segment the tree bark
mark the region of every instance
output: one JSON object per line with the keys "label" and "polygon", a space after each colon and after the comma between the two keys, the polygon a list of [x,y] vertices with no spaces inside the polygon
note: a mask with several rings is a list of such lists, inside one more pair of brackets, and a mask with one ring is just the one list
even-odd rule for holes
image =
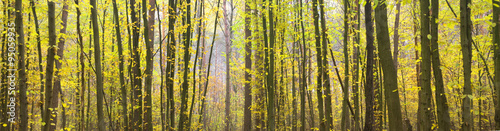
{"label": "tree bark", "polygon": [[91,9],[92,15],[91,13],[92,22],[94,46],[95,63],[96,74],[96,78],[97,102],[98,128],[99,131],[103,131],[107,129],[105,127],[104,116],[103,103],[104,95],[103,84],[103,80],[101,66],[101,56],[99,40],[99,33],[97,15],[97,8],[96,0],[90,0],[90,4],[94,7]]}
{"label": "tree bark", "polygon": [[52,89],[53,85],[52,85],[54,70],[54,64],[55,58],[54,58],[56,51],[55,46],[57,41],[56,40],[57,34],[56,36],[55,27],[55,4],[53,1],[49,1],[48,4],[48,18],[49,40],[49,47],[47,53],[47,63],[46,67],[45,94],[45,107],[44,111],[45,113],[42,124],[44,126],[43,130],[46,131],[50,131],[51,127],[56,125],[51,125],[52,121],[53,120],[57,118],[53,117],[52,116],[53,112],[53,108],[49,108],[48,104],[51,103],[52,97]]}
{"label": "tree bark", "polygon": [[461,126],[463,131],[469,131],[473,130],[473,118],[471,111],[473,108],[472,92],[471,83],[471,65],[472,51],[471,44],[472,40],[471,35],[472,34],[471,27],[471,10],[469,7],[471,0],[460,0],[460,34],[463,60],[464,78],[463,97],[464,95],[462,106],[462,118],[463,122]]}
{"label": "tree bark", "polygon": [[[495,67],[494,74],[494,84],[496,91],[496,103],[494,103],[496,107],[495,110],[495,128],[496,130],[500,130],[500,80],[500,26],[494,26],[493,29],[493,40],[494,60]],[[493,23],[497,25],[500,25],[500,6],[500,1],[494,0],[492,0],[493,6]],[[494,5],[499,5],[497,6]]]}
{"label": "tree bark", "polygon": [[365,108],[366,106],[365,115],[365,125],[363,130],[366,131],[372,131],[376,130],[375,128],[374,105],[375,107],[374,98],[375,98],[373,84],[374,79],[373,74],[373,65],[374,60],[373,55],[374,46],[373,45],[374,41],[373,32],[372,11],[371,2],[372,1],[368,0],[364,7],[365,9],[365,13],[366,39],[367,37],[366,44],[366,64],[365,85],[364,89],[365,93]]}
{"label": "tree bark", "polygon": [[434,84],[436,89],[435,92],[435,96],[437,108],[438,124],[438,130],[442,131],[446,131],[451,130],[450,125],[450,118],[448,110],[448,106],[447,99],[445,93],[441,68],[438,38],[438,24],[437,22],[439,14],[439,0],[431,0],[432,10],[431,18],[430,23],[431,35],[432,37],[430,43],[431,41],[432,67],[434,76],[435,84]]}
{"label": "tree bark", "polygon": [[26,131],[28,126],[28,116],[27,112],[28,104],[26,93],[27,87],[26,70],[25,55],[26,53],[25,48],[24,31],[23,16],[22,12],[23,8],[23,4],[22,0],[16,0],[15,5],[16,14],[15,21],[15,29],[17,32],[18,37],[17,38],[18,44],[17,42],[18,50],[18,73],[19,77],[18,79],[20,99],[20,111],[19,109],[20,115],[20,121],[19,130],[22,131]]}
{"label": "tree bark", "polygon": [[[151,90],[152,86],[153,64],[154,60],[153,62],[154,56],[153,58],[154,42],[154,27],[153,29],[155,18],[154,8],[155,3],[154,0],[149,0],[149,2],[151,9],[148,10],[148,0],[142,0],[142,15],[144,27],[144,32],[143,30],[145,40],[146,52],[146,59],[145,82],[145,87],[146,92],[144,95],[144,110],[145,114],[143,114],[144,120],[144,124],[143,126],[144,130],[148,131],[149,130],[153,130],[152,115],[152,96]],[[148,12],[150,17],[148,20]]]}
{"label": "tree bark", "polygon": [[432,125],[431,116],[432,112],[431,112],[430,108],[432,108],[431,103],[431,98],[432,94],[431,85],[430,79],[431,79],[431,58],[430,42],[429,21],[430,12],[429,11],[429,0],[421,0],[420,4],[421,16],[420,14],[421,20],[421,29],[420,27],[421,32],[420,36],[421,40],[421,54],[422,58],[420,67],[421,71],[420,80],[421,78],[421,90],[419,90],[419,96],[418,117],[417,115],[418,123],[417,130],[422,131],[431,130]]}
{"label": "tree bark", "polygon": [[245,33],[245,83],[244,94],[245,98],[244,107],[244,122],[243,129],[246,131],[250,131],[252,128],[252,123],[251,125],[252,120],[251,109],[250,110],[252,103],[252,98],[251,91],[252,93],[251,80],[252,82],[251,77],[250,71],[252,70],[252,64],[251,57],[252,53],[251,48],[252,43],[251,40],[251,32],[250,27],[251,21],[251,13],[250,4],[251,4],[250,0],[246,0],[245,3]]}
{"label": "tree bark", "polygon": [[393,60],[391,55],[389,39],[389,34],[387,22],[387,13],[385,1],[379,1],[376,10],[375,8],[375,13],[377,32],[378,48],[383,72],[385,92],[388,110],[389,112],[389,131],[399,131],[403,130],[402,124],[401,107],[399,99],[399,95],[397,77],[397,73],[393,63]]}
{"label": "tree bark", "polygon": [[127,99],[127,95],[125,86],[124,69],[124,60],[122,42],[120,26],[121,26],[119,21],[120,21],[119,17],[119,13],[117,5],[116,0],[113,0],[113,9],[115,24],[115,35],[117,39],[117,43],[119,60],[119,77],[120,83],[121,97],[122,113],[123,121],[122,126],[124,130],[128,130],[128,121]]}

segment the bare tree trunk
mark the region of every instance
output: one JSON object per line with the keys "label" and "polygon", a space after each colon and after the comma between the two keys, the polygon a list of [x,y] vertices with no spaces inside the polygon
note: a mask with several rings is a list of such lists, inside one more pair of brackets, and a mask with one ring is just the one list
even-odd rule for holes
{"label": "bare tree trunk", "polygon": [[[493,29],[493,40],[494,60],[495,67],[494,74],[494,83],[496,94],[496,103],[494,103],[496,107],[495,110],[495,128],[493,129],[500,130],[500,26],[494,26]],[[497,25],[500,25],[500,20],[499,22],[500,16],[500,7],[497,6],[493,6],[493,23]],[[500,1],[494,0],[492,0],[493,4],[494,5],[500,5]]]}
{"label": "bare tree trunk", "polygon": [[45,108],[44,110],[45,114],[43,119],[43,123],[46,123],[43,130],[46,131],[50,131],[51,127],[56,125],[51,125],[52,121],[52,120],[57,119],[52,115],[53,113],[52,108],[49,108],[48,104],[51,103],[52,97],[52,89],[53,85],[52,85],[54,70],[54,64],[55,58],[54,58],[56,51],[55,46],[57,41],[56,40],[57,34],[56,36],[55,27],[55,4],[53,1],[49,1],[48,4],[48,20],[49,26],[48,24],[49,32],[49,45],[47,57],[46,75],[45,86]]}
{"label": "bare tree trunk", "polygon": [[252,102],[252,98],[251,91],[252,93],[252,88],[250,84],[252,80],[251,79],[251,75],[249,71],[252,70],[252,64],[251,57],[252,53],[251,48],[252,43],[251,40],[251,32],[250,28],[251,20],[250,12],[251,14],[250,4],[251,4],[250,0],[246,0],[245,3],[245,30],[245,40],[248,42],[245,42],[245,82],[244,95],[245,99],[244,106],[244,121],[243,130],[248,131],[252,130],[252,117],[250,107],[251,109]]}
{"label": "bare tree trunk", "polygon": [[122,41],[121,35],[119,14],[117,5],[116,0],[113,0],[113,11],[115,23],[115,35],[117,39],[117,43],[119,60],[119,75],[120,83],[121,97],[122,111],[122,115],[123,119],[122,126],[124,130],[128,130],[128,122],[129,120],[127,114],[128,116],[127,103],[127,95],[125,86],[124,69],[124,63]]}
{"label": "bare tree trunk", "polygon": [[450,118],[448,110],[448,106],[447,99],[445,93],[441,68],[439,49],[438,40],[438,24],[437,22],[439,14],[439,1],[437,0],[430,0],[432,1],[431,6],[432,4],[432,11],[430,23],[431,35],[431,42],[432,66],[434,77],[436,89],[435,92],[435,96],[437,108],[438,126],[438,130],[442,131],[446,131],[451,130],[450,125]]}
{"label": "bare tree trunk", "polygon": [[95,52],[94,52],[96,75],[96,81],[97,87],[96,85],[97,95],[97,102],[98,128],[99,131],[103,131],[106,130],[105,126],[104,117],[103,102],[104,96],[103,83],[103,79],[101,65],[101,55],[99,41],[99,33],[97,15],[97,8],[96,0],[90,0],[90,4],[94,7],[91,10],[92,14],[91,16],[92,20],[94,47]]}
{"label": "bare tree trunk", "polygon": [[24,32],[23,25],[24,27],[23,21],[23,17],[22,12],[23,8],[22,4],[23,4],[22,0],[16,0],[15,5],[16,14],[15,21],[15,29],[17,32],[18,37],[17,38],[18,54],[18,71],[19,79],[18,77],[20,100],[20,120],[19,130],[22,131],[26,131],[28,126],[28,116],[27,112],[28,104],[26,93],[27,87],[26,80],[27,82],[26,76],[26,72],[25,53],[26,55],[25,47]]}
{"label": "bare tree trunk", "polygon": [[401,107],[399,99],[399,95],[397,77],[397,73],[393,63],[393,60],[390,51],[389,34],[387,22],[387,14],[386,5],[385,1],[379,1],[375,10],[375,14],[377,31],[378,48],[380,56],[381,64],[383,71],[384,83],[385,93],[386,97],[385,98],[387,102],[387,107],[389,112],[389,131],[399,131],[403,130],[402,124]]}
{"label": "bare tree trunk", "polygon": [[472,0],[460,0],[460,33],[462,52],[463,59],[464,79],[463,96],[466,96],[463,98],[462,115],[463,122],[461,126],[463,131],[469,131],[473,130],[473,122],[471,110],[473,109],[472,91],[471,84],[471,65],[472,51],[471,44],[472,40],[471,35],[472,31],[471,30],[471,9],[468,7]]}
{"label": "bare tree trunk", "polygon": [[365,9],[365,13],[366,39],[367,37],[366,50],[367,54],[366,55],[366,64],[365,85],[364,89],[365,93],[365,108],[366,106],[365,115],[365,125],[363,130],[366,131],[372,131],[376,130],[375,128],[374,105],[375,107],[374,98],[375,98],[373,84],[374,79],[373,74],[373,65],[374,59],[373,55],[374,45],[373,47],[374,39],[373,34],[372,11],[371,2],[372,1],[368,0],[364,7]]}

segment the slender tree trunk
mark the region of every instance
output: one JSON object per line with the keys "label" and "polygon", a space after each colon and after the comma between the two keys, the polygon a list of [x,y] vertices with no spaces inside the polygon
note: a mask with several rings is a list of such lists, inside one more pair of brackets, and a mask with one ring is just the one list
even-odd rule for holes
{"label": "slender tree trunk", "polygon": [[179,124],[179,130],[187,130],[188,118],[187,107],[188,101],[188,85],[189,87],[188,78],[189,67],[190,55],[189,51],[191,40],[190,41],[191,35],[191,14],[190,16],[191,10],[191,1],[187,0],[186,18],[187,32],[183,34],[184,50],[184,70],[182,87],[181,94],[181,106]]}
{"label": "slender tree trunk", "polygon": [[127,95],[125,86],[124,69],[124,58],[123,53],[122,40],[121,35],[119,14],[117,5],[116,0],[113,0],[113,8],[115,24],[115,35],[117,39],[117,43],[119,60],[119,77],[120,83],[121,97],[122,113],[123,121],[122,126],[124,130],[127,130],[128,128],[128,121],[127,99]]}
{"label": "slender tree trunk", "polygon": [[55,4],[53,1],[49,1],[48,4],[48,14],[49,42],[49,47],[47,51],[47,64],[46,68],[45,93],[45,108],[44,110],[45,114],[43,119],[43,123],[46,123],[43,130],[46,131],[50,131],[51,127],[56,125],[51,125],[52,121],[52,120],[57,119],[52,115],[53,113],[52,108],[49,108],[48,104],[51,103],[52,97],[52,85],[54,70],[54,64],[55,58],[54,58],[56,51],[55,46],[57,41],[56,40],[57,34],[56,36],[55,27]]}
{"label": "slender tree trunk", "polygon": [[419,96],[418,117],[417,115],[418,120],[418,124],[417,129],[421,131],[431,130],[432,125],[431,116],[432,113],[430,109],[431,107],[431,99],[432,93],[430,80],[431,76],[431,61],[430,38],[429,25],[429,18],[430,14],[429,9],[429,0],[421,0],[420,6],[421,16],[420,14],[421,20],[421,50],[422,59],[421,68],[421,73],[420,78],[422,81],[421,90],[419,90]]}
{"label": "slender tree trunk", "polygon": [[361,130],[360,119],[360,105],[359,96],[360,92],[359,87],[360,82],[359,77],[359,69],[360,65],[359,58],[359,53],[360,37],[360,33],[357,32],[360,31],[360,5],[359,0],[356,0],[354,4],[355,5],[354,9],[355,13],[353,20],[357,21],[357,23],[353,25],[355,27],[353,27],[355,31],[354,37],[355,43],[358,45],[353,44],[353,51],[354,49],[353,56],[353,61],[354,65],[353,70],[354,70],[353,81],[353,89],[354,109],[354,131],[359,131]]}
{"label": "slender tree trunk", "polygon": [[176,43],[175,36],[174,32],[175,28],[176,13],[177,7],[175,3],[175,0],[169,0],[169,8],[168,39],[169,37],[167,48],[167,62],[166,73],[167,77],[166,81],[167,95],[168,103],[171,105],[167,105],[167,111],[170,111],[170,123],[168,124],[169,130],[174,130],[175,124],[175,104],[173,94],[173,90],[175,70],[175,57]]}
{"label": "slender tree trunk", "polygon": [[43,113],[44,108],[43,104],[44,96],[43,94],[44,90],[43,72],[42,59],[42,53],[40,36],[38,19],[35,6],[35,1],[33,0],[31,0],[31,7],[34,20],[35,28],[35,32],[37,33],[36,37],[37,41],[37,47],[38,61],[38,65],[40,76],[40,97],[39,101],[41,116],[42,120],[44,118]]}
{"label": "slender tree trunk", "polygon": [[[142,15],[144,27],[144,32],[143,30],[145,40],[146,52],[146,59],[145,82],[145,87],[144,87],[146,91],[144,98],[144,112],[143,116],[145,121],[143,127],[143,129],[147,131],[152,130],[153,130],[152,119],[152,95],[151,91],[152,85],[153,63],[154,37],[154,27],[153,29],[155,19],[154,10],[154,8],[153,8],[155,4],[154,0],[149,0],[149,3],[151,8],[152,9],[148,10],[148,0],[142,0]],[[148,12],[150,17],[148,20]]]}
{"label": "slender tree trunk", "polygon": [[[495,128],[493,129],[500,130],[500,26],[494,26],[493,29],[493,40],[494,60],[495,67],[494,74],[494,84],[496,92],[496,100],[495,107],[496,105],[495,112]],[[493,6],[493,23],[500,25],[500,7],[496,6]],[[494,0],[492,0],[493,5],[500,5],[500,1]]]}
{"label": "slender tree trunk", "polygon": [[343,43],[344,49],[343,47],[344,57],[344,85],[347,90],[344,90],[343,92],[342,111],[341,130],[346,130],[350,128],[350,118],[347,105],[348,100],[349,96],[349,69],[350,64],[349,61],[349,52],[348,45],[349,35],[348,37],[349,32],[348,17],[349,9],[349,5],[348,0],[343,0],[344,6],[344,28],[343,39],[344,37]]}
{"label": "slender tree trunk", "polygon": [[[58,49],[56,49],[58,58],[56,59],[55,60],[55,64],[56,68],[55,75],[58,77],[55,77],[54,82],[52,96],[53,96],[50,104],[50,108],[51,108],[56,112],[53,117],[55,118],[52,123],[56,124],[57,126],[57,120],[58,122],[57,115],[59,114],[57,108],[58,110],[59,102],[59,90],[61,90],[61,81],[62,77],[59,72],[62,68],[62,64],[61,60],[62,60],[64,56],[65,44],[65,39],[62,35],[59,39],[58,45]],[[66,34],[66,29],[68,13],[68,6],[64,0],[64,4],[62,10],[62,26],[60,30],[61,35],[62,34]],[[51,128],[53,128],[50,130],[56,130],[56,126],[52,126]]]}
{"label": "slender tree trunk", "polygon": [[377,31],[378,48],[380,56],[381,63],[383,71],[384,83],[386,97],[387,105],[389,113],[389,130],[394,131],[399,131],[403,130],[402,124],[401,107],[399,99],[399,94],[397,80],[397,73],[393,63],[393,61],[390,50],[389,35],[388,27],[387,22],[387,13],[385,1],[379,1],[375,10],[375,14]]}
{"label": "slender tree trunk", "polygon": [[451,130],[450,125],[450,118],[448,110],[448,106],[447,99],[445,93],[441,68],[439,49],[438,40],[438,24],[437,22],[439,14],[439,1],[437,0],[431,0],[432,10],[431,18],[430,22],[431,36],[431,42],[432,66],[434,77],[436,89],[435,94],[436,103],[437,107],[438,125],[438,130],[442,131],[446,131]]}
{"label": "slender tree trunk", "polygon": [[[217,10],[214,24],[214,34],[212,38],[212,43],[210,49],[210,53],[208,61],[209,62],[208,64],[205,84],[204,87],[203,97],[200,98],[202,98],[201,102],[202,102],[200,110],[200,116],[203,116],[201,117],[199,118],[199,122],[200,124],[202,120],[204,115],[203,115],[205,106],[204,107],[205,103],[206,95],[208,91],[207,89],[209,82],[210,71],[211,61],[213,53],[213,49],[215,41],[215,37],[217,32],[217,23],[219,14],[218,10]],[[219,9],[220,5],[220,0],[218,0],[217,4],[217,8],[216,9]]]}
{"label": "slender tree trunk", "polygon": [[[139,24],[138,20],[135,6],[136,2],[135,0],[131,0],[130,2],[131,16],[131,21],[133,24],[132,29],[133,37],[132,48],[133,60],[132,64],[133,80],[133,104],[133,119],[134,117],[132,124],[134,130],[142,130],[142,113],[143,115],[142,106],[142,76],[140,68],[140,64],[139,43]],[[147,38],[149,37],[144,37]]]}
{"label": "slender tree trunk", "polygon": [[302,4],[302,0],[298,0],[300,4],[299,12],[300,18],[301,31],[302,37],[301,35],[302,45],[302,53],[301,51],[302,57],[302,77],[300,93],[301,105],[301,131],[305,131],[306,127],[305,116],[305,105],[306,101],[305,99],[307,83],[306,82],[306,62],[307,60],[306,55],[307,51],[306,53],[305,30],[304,25]]}
{"label": "slender tree trunk", "polygon": [[250,110],[252,103],[252,98],[251,91],[252,93],[251,82],[251,75],[249,71],[252,70],[252,64],[251,57],[252,53],[251,48],[252,43],[251,40],[251,32],[250,27],[251,21],[251,13],[250,4],[251,4],[250,0],[246,0],[245,3],[245,55],[245,85],[244,94],[245,98],[244,107],[244,122],[243,129],[246,131],[250,131],[252,128],[252,123],[251,125],[252,120],[251,109]]}
{"label": "slender tree trunk", "polygon": [[398,66],[399,66],[398,62],[399,48],[399,36],[400,16],[401,0],[396,0],[396,12],[394,28],[394,34],[393,38],[394,42],[394,48],[393,55],[394,63],[396,71],[398,70]]}
{"label": "slender tree trunk", "polygon": [[[326,24],[326,20],[325,16],[326,14],[324,10],[324,0],[319,0],[320,13],[321,17],[320,16],[321,21],[322,49],[321,48],[322,51],[317,53],[322,53],[321,57],[322,57],[323,61],[322,64],[323,90],[325,90],[325,100],[324,104],[325,108],[326,125],[325,123],[326,128],[324,129],[328,130],[332,129],[333,125],[333,120],[332,107],[331,103],[332,103],[330,82],[327,59],[327,49],[329,48],[327,42],[327,37],[326,30],[327,32]],[[344,91],[348,93],[347,89]],[[348,99],[344,99],[347,101],[348,103]]]}
{"label": "slender tree trunk", "polygon": [[103,84],[103,80],[101,66],[101,56],[99,41],[99,33],[97,15],[97,8],[96,0],[90,0],[90,4],[94,7],[91,10],[92,14],[91,16],[92,20],[94,47],[95,53],[94,51],[95,58],[94,56],[95,60],[96,78],[97,102],[98,128],[99,131],[103,131],[107,129],[105,127],[104,116],[103,103],[104,95]]}
{"label": "slender tree trunk", "polygon": [[[201,1],[198,24],[197,44],[196,48],[195,59],[193,69],[193,89],[192,94],[193,92],[192,98],[192,102],[190,108],[188,120],[188,126],[191,130],[191,123],[194,107],[196,95],[195,96],[196,92],[196,69],[198,58],[200,47],[200,42],[204,40],[204,37],[203,39],[201,38],[202,28],[203,11],[204,9],[204,0],[201,0]],[[196,8],[197,4],[195,4],[195,10],[196,12]],[[199,74],[200,76],[202,75],[200,74]],[[200,69],[201,71],[201,66]],[[196,20],[196,17],[195,18]]]}
{"label": "slender tree trunk", "polygon": [[[81,32],[80,21],[81,11],[80,13],[80,9],[77,5],[76,11],[77,9],[77,27],[78,39],[78,43],[80,48],[79,53],[80,57],[79,57],[81,69],[80,72],[80,79],[79,77],[80,83],[80,88],[81,88],[79,92],[80,96],[76,96],[81,98],[77,101],[77,102],[79,117],[78,127],[78,131],[83,131],[84,129],[84,124],[83,126],[85,116],[84,115],[84,99],[85,94],[84,94],[86,89],[85,88],[85,70],[84,53],[85,55],[83,48],[83,38]],[[79,0],[75,0],[75,4],[78,5],[79,5]]]}
{"label": "slender tree trunk", "polygon": [[324,107],[323,96],[322,79],[323,75],[321,74],[323,70],[321,47],[321,39],[319,23],[319,19],[318,8],[317,9],[318,4],[318,0],[313,0],[313,14],[315,30],[316,49],[317,65],[318,70],[317,68],[318,73],[317,78],[317,91],[318,106],[319,114],[320,126],[320,130],[329,130],[326,125],[324,119],[324,112],[323,105]]}
{"label": "slender tree trunk", "polygon": [[19,130],[22,131],[26,131],[28,126],[28,116],[27,112],[28,104],[26,93],[27,87],[26,71],[25,54],[26,54],[25,47],[24,32],[23,25],[24,27],[23,21],[23,17],[22,12],[23,8],[22,4],[23,4],[22,0],[16,0],[15,5],[16,14],[15,25],[15,29],[17,32],[18,38],[17,36],[18,56],[18,71],[19,79],[18,77],[20,100],[20,120]]}
{"label": "slender tree trunk", "polygon": [[471,84],[471,61],[472,55],[471,44],[472,40],[471,35],[472,31],[471,30],[471,10],[468,6],[471,4],[471,0],[460,0],[460,33],[462,52],[463,59],[464,79],[463,96],[465,96],[463,99],[462,114],[462,118],[463,122],[461,126],[463,131],[469,131],[473,130],[473,122],[471,110],[473,109],[472,91]]}

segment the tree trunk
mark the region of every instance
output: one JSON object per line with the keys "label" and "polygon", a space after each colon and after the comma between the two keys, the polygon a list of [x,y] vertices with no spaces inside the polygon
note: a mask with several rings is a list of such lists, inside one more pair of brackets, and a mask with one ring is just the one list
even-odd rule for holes
{"label": "tree trunk", "polygon": [[15,5],[16,14],[15,25],[15,30],[17,31],[17,35],[19,35],[17,38],[18,44],[17,42],[18,50],[18,72],[19,77],[18,79],[20,99],[20,121],[19,130],[22,131],[26,131],[28,126],[28,116],[27,112],[28,104],[26,93],[27,88],[26,69],[25,56],[26,52],[25,49],[24,30],[23,25],[24,27],[22,12],[23,8],[22,4],[23,4],[22,0],[16,0]]}
{"label": "tree trunk", "polygon": [[417,115],[418,120],[418,124],[417,129],[421,131],[431,130],[432,125],[431,116],[432,113],[430,109],[431,108],[431,99],[432,93],[430,80],[431,78],[431,60],[430,56],[431,54],[430,45],[429,18],[430,14],[429,9],[429,0],[421,0],[420,7],[421,13],[420,18],[421,16],[421,54],[422,58],[420,67],[421,71],[420,80],[421,78],[421,90],[419,90],[419,96],[418,117]]}
{"label": "tree trunk", "polygon": [[[207,89],[209,82],[210,71],[211,61],[213,53],[213,49],[215,41],[215,37],[217,33],[217,23],[219,14],[218,10],[217,10],[214,24],[214,34],[212,38],[212,43],[210,49],[210,53],[208,61],[209,62],[208,64],[205,84],[204,87],[203,97],[200,98],[202,98],[201,103],[202,101],[201,107],[199,113],[200,111],[200,116],[203,116],[201,117],[199,118],[199,122],[200,124],[202,120],[204,115],[203,115],[205,106],[204,107],[205,103],[206,95],[208,90]],[[217,7],[216,9],[219,9],[220,5],[220,0],[218,0],[217,3]]]}
{"label": "tree trunk", "polygon": [[354,110],[354,131],[359,131],[361,130],[360,119],[360,105],[359,96],[360,92],[359,87],[360,82],[359,77],[359,68],[360,66],[359,57],[360,33],[357,32],[360,31],[360,5],[359,0],[357,0],[353,3],[355,3],[354,9],[355,13],[353,20],[357,21],[357,23],[353,25],[354,31],[355,32],[354,36],[354,40],[357,45],[353,44],[353,51],[354,49],[353,56],[353,61],[354,65],[353,69],[354,71],[353,80],[353,84],[352,89],[353,87]]}
{"label": "tree trunk", "polygon": [[[154,25],[155,17],[154,8],[155,4],[154,0],[149,0],[149,3],[151,8],[149,11],[148,8],[147,0],[142,0],[142,13],[144,28],[144,32],[143,30],[145,40],[146,52],[146,64],[145,77],[146,75],[145,82],[145,87],[144,87],[146,91],[144,98],[144,110],[145,114],[143,114],[144,120],[145,121],[143,126],[144,130],[148,131],[149,130],[153,130],[152,119],[152,96],[151,90],[152,86],[153,64],[154,60],[153,62],[154,56],[153,58],[154,42]],[[150,17],[148,21],[148,12]]]}
{"label": "tree trunk", "polygon": [[349,10],[348,0],[343,0],[344,6],[344,25],[343,42],[344,68],[344,86],[347,90],[343,91],[342,111],[341,126],[341,130],[346,130],[350,128],[350,118],[348,109],[347,104],[349,96],[349,69],[350,64],[349,61],[349,55],[348,42],[349,38],[348,33],[349,35],[349,31],[348,18],[349,20],[348,14],[350,13]]}
{"label": "tree trunk", "polygon": [[462,111],[463,115],[462,116],[463,122],[461,126],[463,131],[469,131],[473,130],[473,120],[471,111],[473,108],[472,92],[471,83],[471,61],[472,55],[471,44],[472,40],[471,35],[472,31],[471,30],[471,10],[468,6],[471,4],[471,0],[460,0],[460,33],[462,52],[463,60],[464,78],[463,97],[464,95],[463,102]]}
{"label": "tree trunk", "polygon": [[122,126],[124,130],[128,130],[128,121],[127,99],[127,95],[125,85],[124,70],[124,66],[122,40],[121,35],[119,14],[117,5],[116,0],[113,0],[113,9],[115,24],[115,35],[117,39],[117,43],[119,60],[119,77],[120,83],[121,97],[122,113],[123,121]]}
{"label": "tree trunk", "polygon": [[99,39],[99,33],[97,15],[97,8],[96,0],[90,0],[90,4],[94,7],[91,10],[92,14],[91,16],[92,20],[94,47],[95,53],[94,51],[95,58],[96,76],[97,81],[96,82],[97,98],[97,102],[98,128],[99,131],[103,131],[106,130],[105,125],[104,118],[103,101],[104,95],[103,84],[103,80],[101,66],[101,61]]}
{"label": "tree trunk", "polygon": [[365,85],[364,89],[365,93],[365,108],[366,106],[365,115],[365,125],[363,130],[366,131],[372,131],[376,130],[375,128],[374,105],[375,107],[374,98],[375,98],[373,84],[374,79],[373,74],[373,65],[374,60],[373,55],[374,46],[373,45],[374,41],[373,32],[372,11],[371,2],[372,1],[368,0],[364,7],[365,9],[365,13],[366,39],[367,37],[366,44],[366,64]]}
{"label": "tree trunk", "polygon": [[317,9],[318,4],[318,0],[313,0],[313,14],[315,30],[316,49],[317,65],[318,70],[317,68],[318,73],[317,78],[317,92],[318,106],[319,114],[320,126],[320,130],[329,130],[326,125],[324,119],[324,111],[323,107],[324,105],[323,98],[322,77],[323,77],[322,73],[323,69],[322,58],[321,39],[319,23],[319,19],[318,8]]}
{"label": "tree trunk", "polygon": [[431,0],[432,10],[431,18],[430,22],[431,36],[431,42],[432,66],[434,77],[436,89],[435,92],[435,96],[437,108],[438,126],[438,130],[443,131],[447,131],[451,129],[450,126],[450,118],[448,110],[448,106],[447,99],[445,93],[441,68],[439,49],[438,40],[438,24],[437,22],[439,14],[439,1],[437,0]]}
{"label": "tree trunk", "polygon": [[377,32],[378,47],[383,72],[385,92],[388,110],[389,112],[389,130],[394,131],[399,131],[403,130],[402,124],[401,107],[399,99],[399,94],[397,80],[397,73],[393,63],[393,61],[390,50],[389,35],[388,27],[387,22],[387,13],[385,1],[379,1],[377,8],[375,9],[375,13]]}
{"label": "tree trunk", "polygon": [[252,128],[252,123],[251,125],[252,120],[251,109],[250,110],[252,103],[252,98],[251,91],[252,93],[251,80],[252,82],[251,77],[250,70],[252,70],[252,64],[251,57],[252,53],[251,48],[252,43],[251,40],[251,32],[250,27],[251,21],[251,17],[249,16],[251,12],[250,6],[251,2],[247,0],[245,2],[245,42],[245,71],[245,85],[244,94],[245,98],[244,107],[244,122],[243,129],[246,131],[250,131]]}
{"label": "tree trunk", "polygon": [[[58,122],[57,115],[59,114],[57,108],[58,110],[59,102],[59,90],[61,90],[61,80],[63,77],[59,74],[59,70],[63,69],[62,68],[62,62],[59,60],[62,60],[64,56],[65,44],[65,39],[62,35],[59,39],[58,45],[57,54],[58,58],[55,59],[55,64],[56,68],[55,75],[58,77],[55,77],[54,82],[52,96],[53,96],[50,104],[50,108],[54,109],[54,112],[56,112],[53,117],[57,119],[52,120],[54,124],[57,125],[57,120]],[[64,0],[64,3],[62,11],[62,26],[60,30],[61,35],[62,34],[66,34],[66,28],[68,13],[68,6]],[[56,126],[53,126],[51,130],[56,130]]]}
{"label": "tree trunk", "polygon": [[133,118],[132,125],[134,130],[140,130],[142,127],[142,119],[143,121],[142,113],[143,115],[142,106],[142,76],[140,68],[141,63],[140,65],[139,43],[139,24],[138,20],[135,6],[136,2],[135,0],[131,0],[130,2],[131,16],[131,23],[133,23],[132,27],[133,37],[132,48],[133,60],[132,64],[133,84],[132,86],[133,90],[133,107]]}
{"label": "tree trunk", "polygon": [[48,2],[48,17],[49,39],[49,47],[47,53],[47,63],[46,67],[45,94],[45,108],[44,110],[45,114],[43,119],[43,123],[45,123],[44,127],[44,131],[50,131],[51,127],[56,125],[52,125],[52,120],[57,119],[52,115],[53,113],[52,108],[49,108],[48,104],[51,103],[52,97],[52,89],[53,85],[52,85],[54,70],[54,65],[56,49],[55,50],[56,41],[57,43],[56,38],[57,36],[55,30],[55,4],[53,1],[49,1],[51,2]]}
{"label": "tree trunk", "polygon": [[184,67],[183,80],[181,94],[181,106],[179,124],[179,130],[187,130],[188,118],[187,108],[188,100],[188,85],[189,87],[188,78],[189,67],[190,55],[189,51],[191,40],[190,41],[191,35],[191,14],[190,16],[191,8],[191,1],[187,0],[186,18],[187,32],[183,34],[184,50]]}
{"label": "tree trunk", "polygon": [[[79,115],[78,115],[79,120],[77,130],[79,131],[83,131],[84,129],[84,124],[83,126],[84,120],[84,99],[85,94],[84,94],[86,89],[85,88],[85,71],[84,52],[83,41],[83,37],[81,33],[80,21],[81,11],[80,13],[80,9],[77,5],[76,11],[77,9],[77,27],[78,39],[78,43],[80,48],[79,53],[80,57],[79,57],[81,69],[80,72],[80,79],[79,77],[80,83],[80,87],[81,89],[79,91],[80,96],[76,96],[81,98],[78,99],[80,100],[77,100],[78,111]],[[75,4],[78,5],[79,5],[79,0],[75,0]]]}
{"label": "tree trunk", "polygon": [[[494,60],[494,65],[495,63],[494,70],[494,84],[496,92],[496,103],[494,103],[496,107],[495,110],[495,128],[493,129],[500,130],[500,26],[494,26],[493,29],[493,40]],[[496,6],[493,6],[493,23],[497,25],[500,25],[500,7]],[[500,1],[495,0],[491,0],[493,1],[493,5],[500,5]]]}
{"label": "tree trunk", "polygon": [[302,78],[300,90],[301,108],[301,126],[300,130],[303,131],[305,131],[306,127],[305,116],[305,107],[306,99],[305,101],[307,83],[306,82],[306,77],[307,79],[306,72],[306,60],[307,62],[306,53],[306,44],[305,39],[306,41],[305,34],[305,30],[304,25],[302,4],[302,0],[298,0],[300,4],[299,12],[300,18],[301,31],[302,37],[301,35],[302,45],[302,53],[301,51],[302,57],[302,73],[301,80]]}
{"label": "tree trunk", "polygon": [[175,124],[175,104],[173,94],[173,90],[175,71],[175,61],[176,41],[174,32],[175,28],[175,25],[177,5],[175,4],[175,0],[169,0],[169,8],[168,38],[169,38],[167,47],[167,62],[166,73],[167,77],[166,81],[167,95],[168,103],[171,105],[167,105],[167,109],[170,113],[170,123],[168,124],[169,130],[174,130]]}

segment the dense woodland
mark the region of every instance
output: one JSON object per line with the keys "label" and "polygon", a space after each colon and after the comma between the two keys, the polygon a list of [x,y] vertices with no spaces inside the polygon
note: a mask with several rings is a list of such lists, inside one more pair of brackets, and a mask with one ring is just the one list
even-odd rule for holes
{"label": "dense woodland", "polygon": [[500,25],[500,0],[494,0],[140,0],[3,0],[0,4],[0,62],[0,131],[15,130],[23,131],[86,130],[112,131],[119,130],[151,131],[162,130],[259,130],[282,131],[286,130],[401,131],[460,130],[464,131],[500,129]]}

